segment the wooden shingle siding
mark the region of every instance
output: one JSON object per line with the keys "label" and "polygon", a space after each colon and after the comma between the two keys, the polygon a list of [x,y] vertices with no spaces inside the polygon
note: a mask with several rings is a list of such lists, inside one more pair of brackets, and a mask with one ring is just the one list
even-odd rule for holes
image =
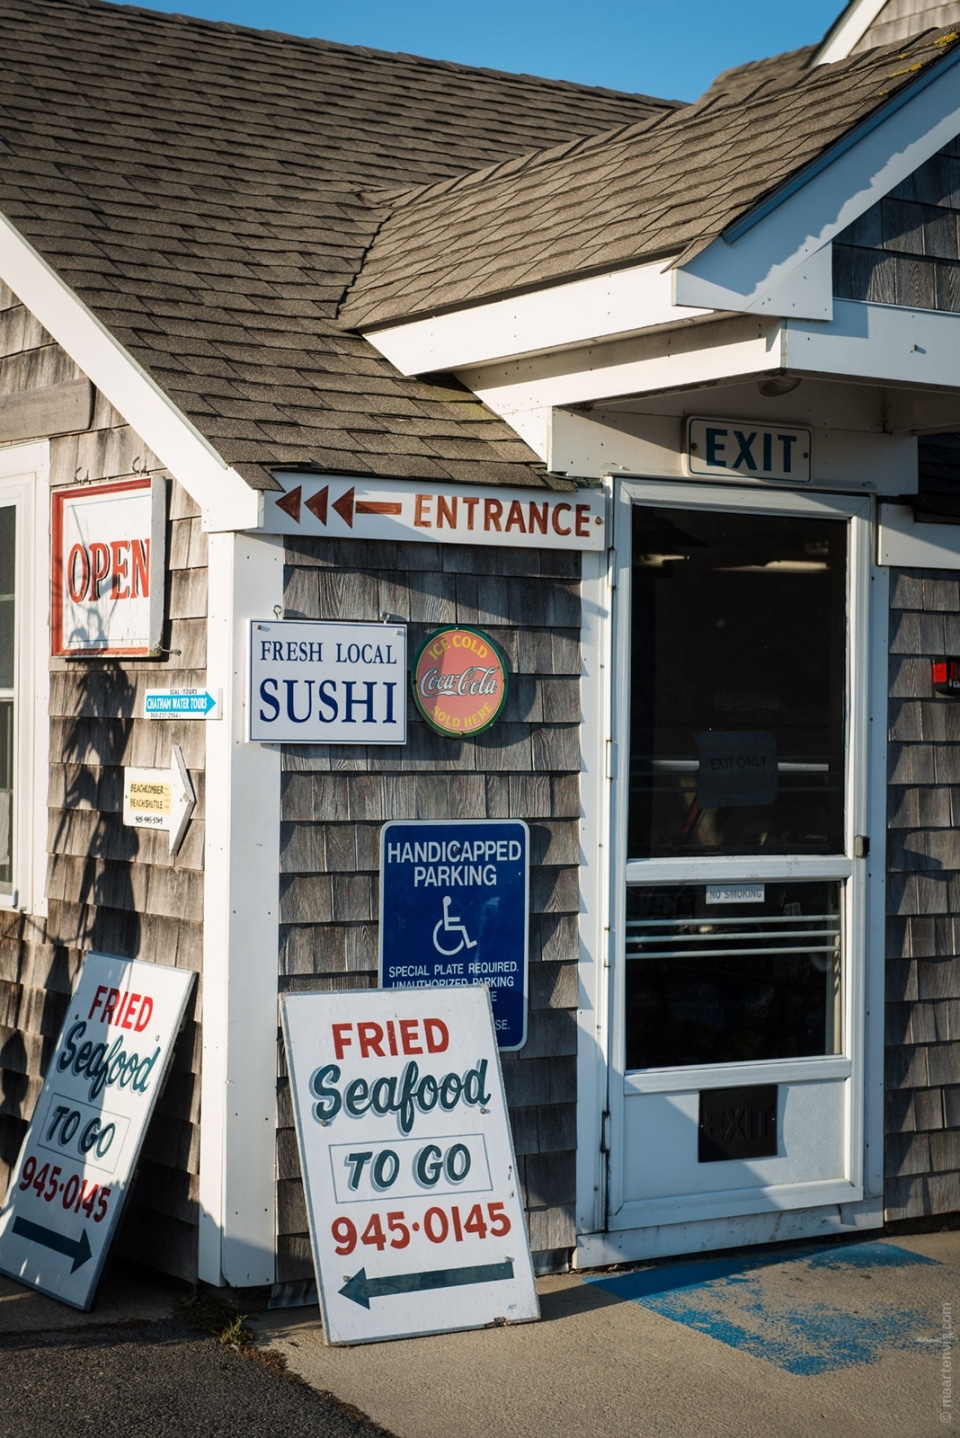
{"label": "wooden shingle siding", "polygon": [[834,282],[835,297],[915,308],[960,313],[960,139],[955,139],[846,229],[833,246]]}
{"label": "wooden shingle siding", "polygon": [[890,655],[887,931],[885,1210],[888,1221],[956,1211],[960,1205],[960,836],[960,703],[932,696],[930,660],[936,653],[960,653],[960,587],[955,573],[903,570],[892,572]]}
{"label": "wooden shingle siding", "polygon": [[[202,943],[205,725],[141,719],[145,688],[206,683],[206,540],[196,506],[178,485],[169,484],[164,646],[171,652],[150,661],[50,660],[47,919],[0,912],[0,1192],[4,1192],[85,952],[93,950],[194,970],[198,977],[169,1078],[146,1142],[138,1180],[117,1239],[117,1250],[188,1279],[197,1275],[200,1041],[198,1024]],[[117,412],[97,392],[89,430],[50,437],[51,485],[128,477],[140,469],[162,474],[155,458]],[[172,743],[180,744],[199,800],[183,846],[171,862],[167,834],[138,832],[122,824],[123,772],[127,766],[169,767]],[[82,372],[0,282],[0,399],[39,393],[83,378]]]}
{"label": "wooden shingle siding", "polygon": [[936,29],[960,23],[960,0],[887,0],[860,40],[853,46],[852,53],[857,54],[874,47],[899,42],[929,29]]}
{"label": "wooden shingle siding", "polygon": [[[408,693],[408,742],[404,747],[284,746],[281,812],[280,989],[367,988],[377,984],[380,829],[390,819],[523,818],[531,833],[529,1032],[525,1049],[502,1060],[533,1250],[543,1268],[563,1261],[574,1242],[578,920],[579,892],[580,556],[537,551],[292,539],[287,542],[285,585],[286,612],[317,619],[378,620],[385,613],[407,622],[410,657],[430,629],[453,621],[481,626],[507,655],[510,674],[507,704],[496,726],[468,741],[449,740],[427,728]],[[313,1276],[288,1087],[281,1053],[278,1148],[278,1281],[290,1284]]]}

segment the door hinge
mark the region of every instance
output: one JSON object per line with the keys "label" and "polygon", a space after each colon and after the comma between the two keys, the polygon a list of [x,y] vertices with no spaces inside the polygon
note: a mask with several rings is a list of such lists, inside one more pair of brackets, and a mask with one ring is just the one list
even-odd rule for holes
{"label": "door hinge", "polygon": [[602,1112],[601,1121],[600,1152],[606,1154],[610,1152],[610,1110]]}
{"label": "door hinge", "polygon": [[864,859],[868,857],[870,853],[870,840],[868,836],[862,835],[858,835],[854,837],[853,846],[853,855],[855,858]]}
{"label": "door hinge", "polygon": [[606,775],[607,779],[614,780],[618,777],[617,772],[618,748],[616,741],[609,739],[606,742]]}

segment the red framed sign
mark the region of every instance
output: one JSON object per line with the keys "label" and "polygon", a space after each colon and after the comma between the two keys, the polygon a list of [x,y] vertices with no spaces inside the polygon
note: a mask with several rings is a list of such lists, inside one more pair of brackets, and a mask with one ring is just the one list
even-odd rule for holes
{"label": "red framed sign", "polygon": [[52,496],[52,560],[51,643],[53,655],[71,657],[113,656],[144,657],[160,653],[163,616],[165,508],[165,483],[160,479],[144,477],[131,480],[57,491]]}

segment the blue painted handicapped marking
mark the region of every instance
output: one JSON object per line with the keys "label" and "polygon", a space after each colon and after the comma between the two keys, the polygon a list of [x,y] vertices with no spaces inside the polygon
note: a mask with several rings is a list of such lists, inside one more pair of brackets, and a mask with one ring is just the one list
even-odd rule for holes
{"label": "blue painted handicapped marking", "polygon": [[[935,1260],[883,1242],[864,1243],[802,1250],[792,1255],[774,1254],[673,1264],[664,1267],[584,1279],[607,1292],[803,1377],[876,1361],[884,1349],[916,1347],[917,1332],[930,1329],[930,1312],[920,1309],[896,1308],[856,1291],[856,1309],[807,1298],[797,1286],[787,1295],[763,1280],[774,1267],[782,1268],[786,1277],[803,1277],[803,1271],[891,1269],[928,1265],[943,1267]],[[792,1265],[800,1266],[797,1275],[791,1274]]]}

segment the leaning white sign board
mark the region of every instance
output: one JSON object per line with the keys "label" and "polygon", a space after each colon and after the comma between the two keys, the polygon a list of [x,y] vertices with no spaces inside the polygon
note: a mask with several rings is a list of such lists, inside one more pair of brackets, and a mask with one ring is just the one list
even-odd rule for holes
{"label": "leaning white sign board", "polygon": [[283,1001],[283,1026],[325,1340],[333,1344],[347,1344],[534,1320],[539,1312],[487,988],[468,988],[287,994]]}
{"label": "leaning white sign board", "polygon": [[88,1310],[93,1300],[150,1119],[165,1078],[194,977],[191,972],[91,952],[86,958],[0,1213],[0,1272],[74,1307]]}

